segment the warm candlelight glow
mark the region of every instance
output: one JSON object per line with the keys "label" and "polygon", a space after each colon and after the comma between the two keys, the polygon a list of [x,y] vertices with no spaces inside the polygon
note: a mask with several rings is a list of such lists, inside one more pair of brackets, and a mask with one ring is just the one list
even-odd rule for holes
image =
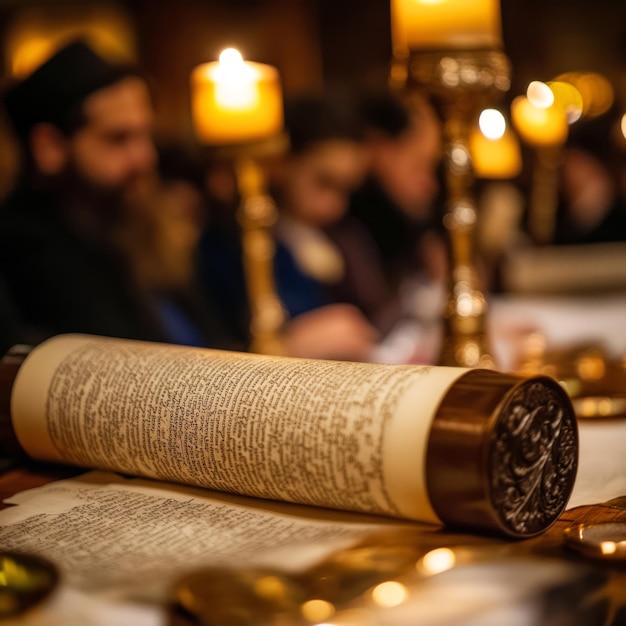
{"label": "warm candlelight glow", "polygon": [[192,98],[192,112],[197,135],[202,142],[213,145],[243,143],[272,137],[282,131],[283,119],[282,97],[279,79],[276,69],[270,66],[244,61],[241,53],[232,47],[222,52],[217,62],[203,64],[195,69],[191,76]]}
{"label": "warm candlelight glow", "polygon": [[396,581],[386,581],[376,586],[372,591],[372,598],[377,605],[386,608],[392,608],[403,603],[408,599],[409,595],[407,587],[401,583]]}
{"label": "warm candlelight glow", "polygon": [[572,124],[581,118],[583,107],[583,100],[582,96],[576,87],[569,83],[561,81],[552,81],[547,83],[554,95],[555,104],[561,108],[565,113],[569,124]]}
{"label": "warm candlelight glow", "polygon": [[335,612],[335,608],[333,604],[325,600],[319,599],[312,599],[303,603],[300,608],[302,616],[307,620],[314,623],[323,622],[333,616]]}
{"label": "warm candlelight glow", "polygon": [[555,78],[556,81],[568,83],[574,86],[581,95],[583,104],[582,109],[582,117],[587,117],[591,118],[600,116],[608,111],[614,103],[615,97],[613,86],[609,80],[600,74],[593,72],[568,72]]}
{"label": "warm candlelight glow", "polygon": [[526,96],[533,106],[541,109],[545,109],[553,105],[555,100],[554,94],[548,85],[540,81],[533,81],[528,85]]}
{"label": "warm candlelight glow", "polygon": [[502,113],[496,109],[484,109],[479,116],[479,125],[480,129],[486,138],[492,140],[497,140],[503,137],[506,130],[506,121]]}
{"label": "warm candlelight glow", "polygon": [[600,550],[603,555],[609,555],[617,553],[617,547],[618,547],[616,543],[612,541],[604,541],[600,543]]}
{"label": "warm candlelight glow", "polygon": [[453,550],[449,548],[438,548],[427,553],[417,564],[418,569],[428,575],[433,575],[442,573],[454,567],[456,563],[456,556]]}
{"label": "warm candlelight glow", "polygon": [[394,51],[397,53],[407,49],[440,48],[473,49],[480,48],[501,48],[502,42],[500,8],[499,0],[391,0],[392,31]]}
{"label": "warm candlelight glow", "polygon": [[523,140],[534,147],[545,147],[558,146],[564,144],[568,135],[568,127],[567,118],[563,110],[554,104],[546,108],[535,107],[526,96],[519,96],[511,103],[511,116],[516,129]]}
{"label": "warm candlelight glow", "polygon": [[474,129],[470,135],[470,150],[474,172],[478,178],[493,179],[509,179],[518,176],[522,169],[522,161],[520,148],[518,140],[514,133],[507,127],[506,121],[501,112],[494,109],[487,109],[481,113],[479,120],[479,127]]}
{"label": "warm candlelight glow", "polygon": [[16,18],[11,20],[10,26],[5,34],[4,52],[7,63],[7,68],[14,77],[21,78],[28,75],[69,42],[78,38],[83,39],[99,54],[110,61],[124,63],[132,62],[136,55],[134,30],[126,13],[111,4],[106,4],[86,7],[77,5],[75,11],[67,12],[24,11],[17,14]]}

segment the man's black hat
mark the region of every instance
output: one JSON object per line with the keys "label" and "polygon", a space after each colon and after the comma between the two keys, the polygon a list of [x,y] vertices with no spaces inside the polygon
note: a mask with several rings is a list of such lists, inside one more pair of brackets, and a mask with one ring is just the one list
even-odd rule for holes
{"label": "man's black hat", "polygon": [[25,79],[11,86],[3,96],[4,105],[10,121],[19,137],[25,138],[33,126],[42,122],[50,123],[64,130],[71,114],[82,101],[92,93],[115,83],[126,76],[134,74],[131,70],[110,64],[99,56],[87,45],[81,41],[76,41],[61,49]]}

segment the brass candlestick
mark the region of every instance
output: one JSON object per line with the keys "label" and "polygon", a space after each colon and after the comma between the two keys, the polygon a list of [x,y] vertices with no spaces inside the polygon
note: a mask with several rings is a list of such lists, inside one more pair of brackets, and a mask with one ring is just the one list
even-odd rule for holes
{"label": "brass candlestick", "polygon": [[529,231],[535,244],[544,245],[552,243],[554,239],[558,206],[559,172],[563,157],[563,145],[538,147],[536,151],[529,211]]}
{"label": "brass candlestick", "polygon": [[563,103],[557,105],[554,101],[555,96],[548,85],[535,81],[528,86],[528,96],[518,96],[511,104],[512,119],[521,138],[533,151],[534,165],[529,210],[528,229],[534,243],[541,245],[553,243],[556,222],[558,201],[559,171],[563,160],[564,148],[568,135],[568,113]]}
{"label": "brass candlestick", "polygon": [[251,340],[250,351],[263,354],[282,355],[285,351],[281,335],[281,331],[285,321],[285,312],[276,290],[274,278],[274,266],[275,246],[273,234],[273,227],[277,219],[277,210],[273,200],[266,192],[263,171],[254,159],[245,157],[236,160],[235,167],[241,201],[237,219],[241,225],[242,257],[251,317],[250,326]]}
{"label": "brass candlestick", "polygon": [[493,360],[489,353],[486,332],[487,302],[481,290],[474,259],[474,244],[477,209],[473,194],[474,175],[469,150],[470,131],[480,111],[496,102],[510,88],[510,64],[505,54],[497,49],[479,49],[475,50],[444,50],[412,51],[409,57],[405,89],[410,95],[412,90],[425,91],[437,101],[444,115],[445,167],[448,198],[444,223],[448,231],[450,248],[449,295],[443,317],[444,335],[440,358],[441,364],[468,367],[493,367]]}
{"label": "brass candlestick", "polygon": [[279,214],[274,201],[268,193],[266,175],[260,162],[280,156],[288,149],[287,135],[280,134],[263,140],[210,149],[210,154],[214,159],[233,163],[240,200],[237,219],[241,229],[242,261],[250,314],[250,352],[273,355],[284,355],[286,351],[282,335],[286,314],[277,292],[274,277],[275,244],[273,229]]}

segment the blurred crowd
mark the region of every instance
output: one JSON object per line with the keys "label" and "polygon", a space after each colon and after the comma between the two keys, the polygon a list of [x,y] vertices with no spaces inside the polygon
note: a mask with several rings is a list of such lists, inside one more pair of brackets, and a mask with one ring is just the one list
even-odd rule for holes
{"label": "blurred crowd", "polygon": [[[56,333],[75,332],[246,351],[250,341],[250,315],[237,214],[240,199],[232,164],[186,144],[156,144],[153,135],[154,108],[148,82],[138,69],[109,64],[80,41],[64,48],[28,77],[10,86],[3,95],[6,118],[21,148],[22,158],[15,185],[0,207],[0,340],[3,350],[16,343],[36,343]],[[385,350],[406,321],[421,329],[437,327],[446,287],[447,257],[442,223],[443,201],[440,166],[443,150],[442,123],[434,107],[425,100],[404,101],[392,93],[336,89],[287,101],[284,114],[290,149],[264,164],[279,216],[275,229],[274,279],[287,318],[281,333],[287,355],[365,361],[434,362],[437,348],[433,341],[412,342],[409,349],[390,356]],[[626,235],[623,201],[626,183],[593,152],[592,142],[582,139],[565,153],[557,238],[560,243],[620,240]],[[497,289],[497,269],[484,267],[485,278]]]}

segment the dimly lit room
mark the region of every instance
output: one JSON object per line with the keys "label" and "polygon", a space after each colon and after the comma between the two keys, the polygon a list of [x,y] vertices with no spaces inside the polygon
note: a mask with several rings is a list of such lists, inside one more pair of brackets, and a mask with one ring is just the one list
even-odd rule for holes
{"label": "dimly lit room", "polygon": [[626,626],[626,3],[612,0],[181,0],[0,0],[0,624],[25,626]]}

